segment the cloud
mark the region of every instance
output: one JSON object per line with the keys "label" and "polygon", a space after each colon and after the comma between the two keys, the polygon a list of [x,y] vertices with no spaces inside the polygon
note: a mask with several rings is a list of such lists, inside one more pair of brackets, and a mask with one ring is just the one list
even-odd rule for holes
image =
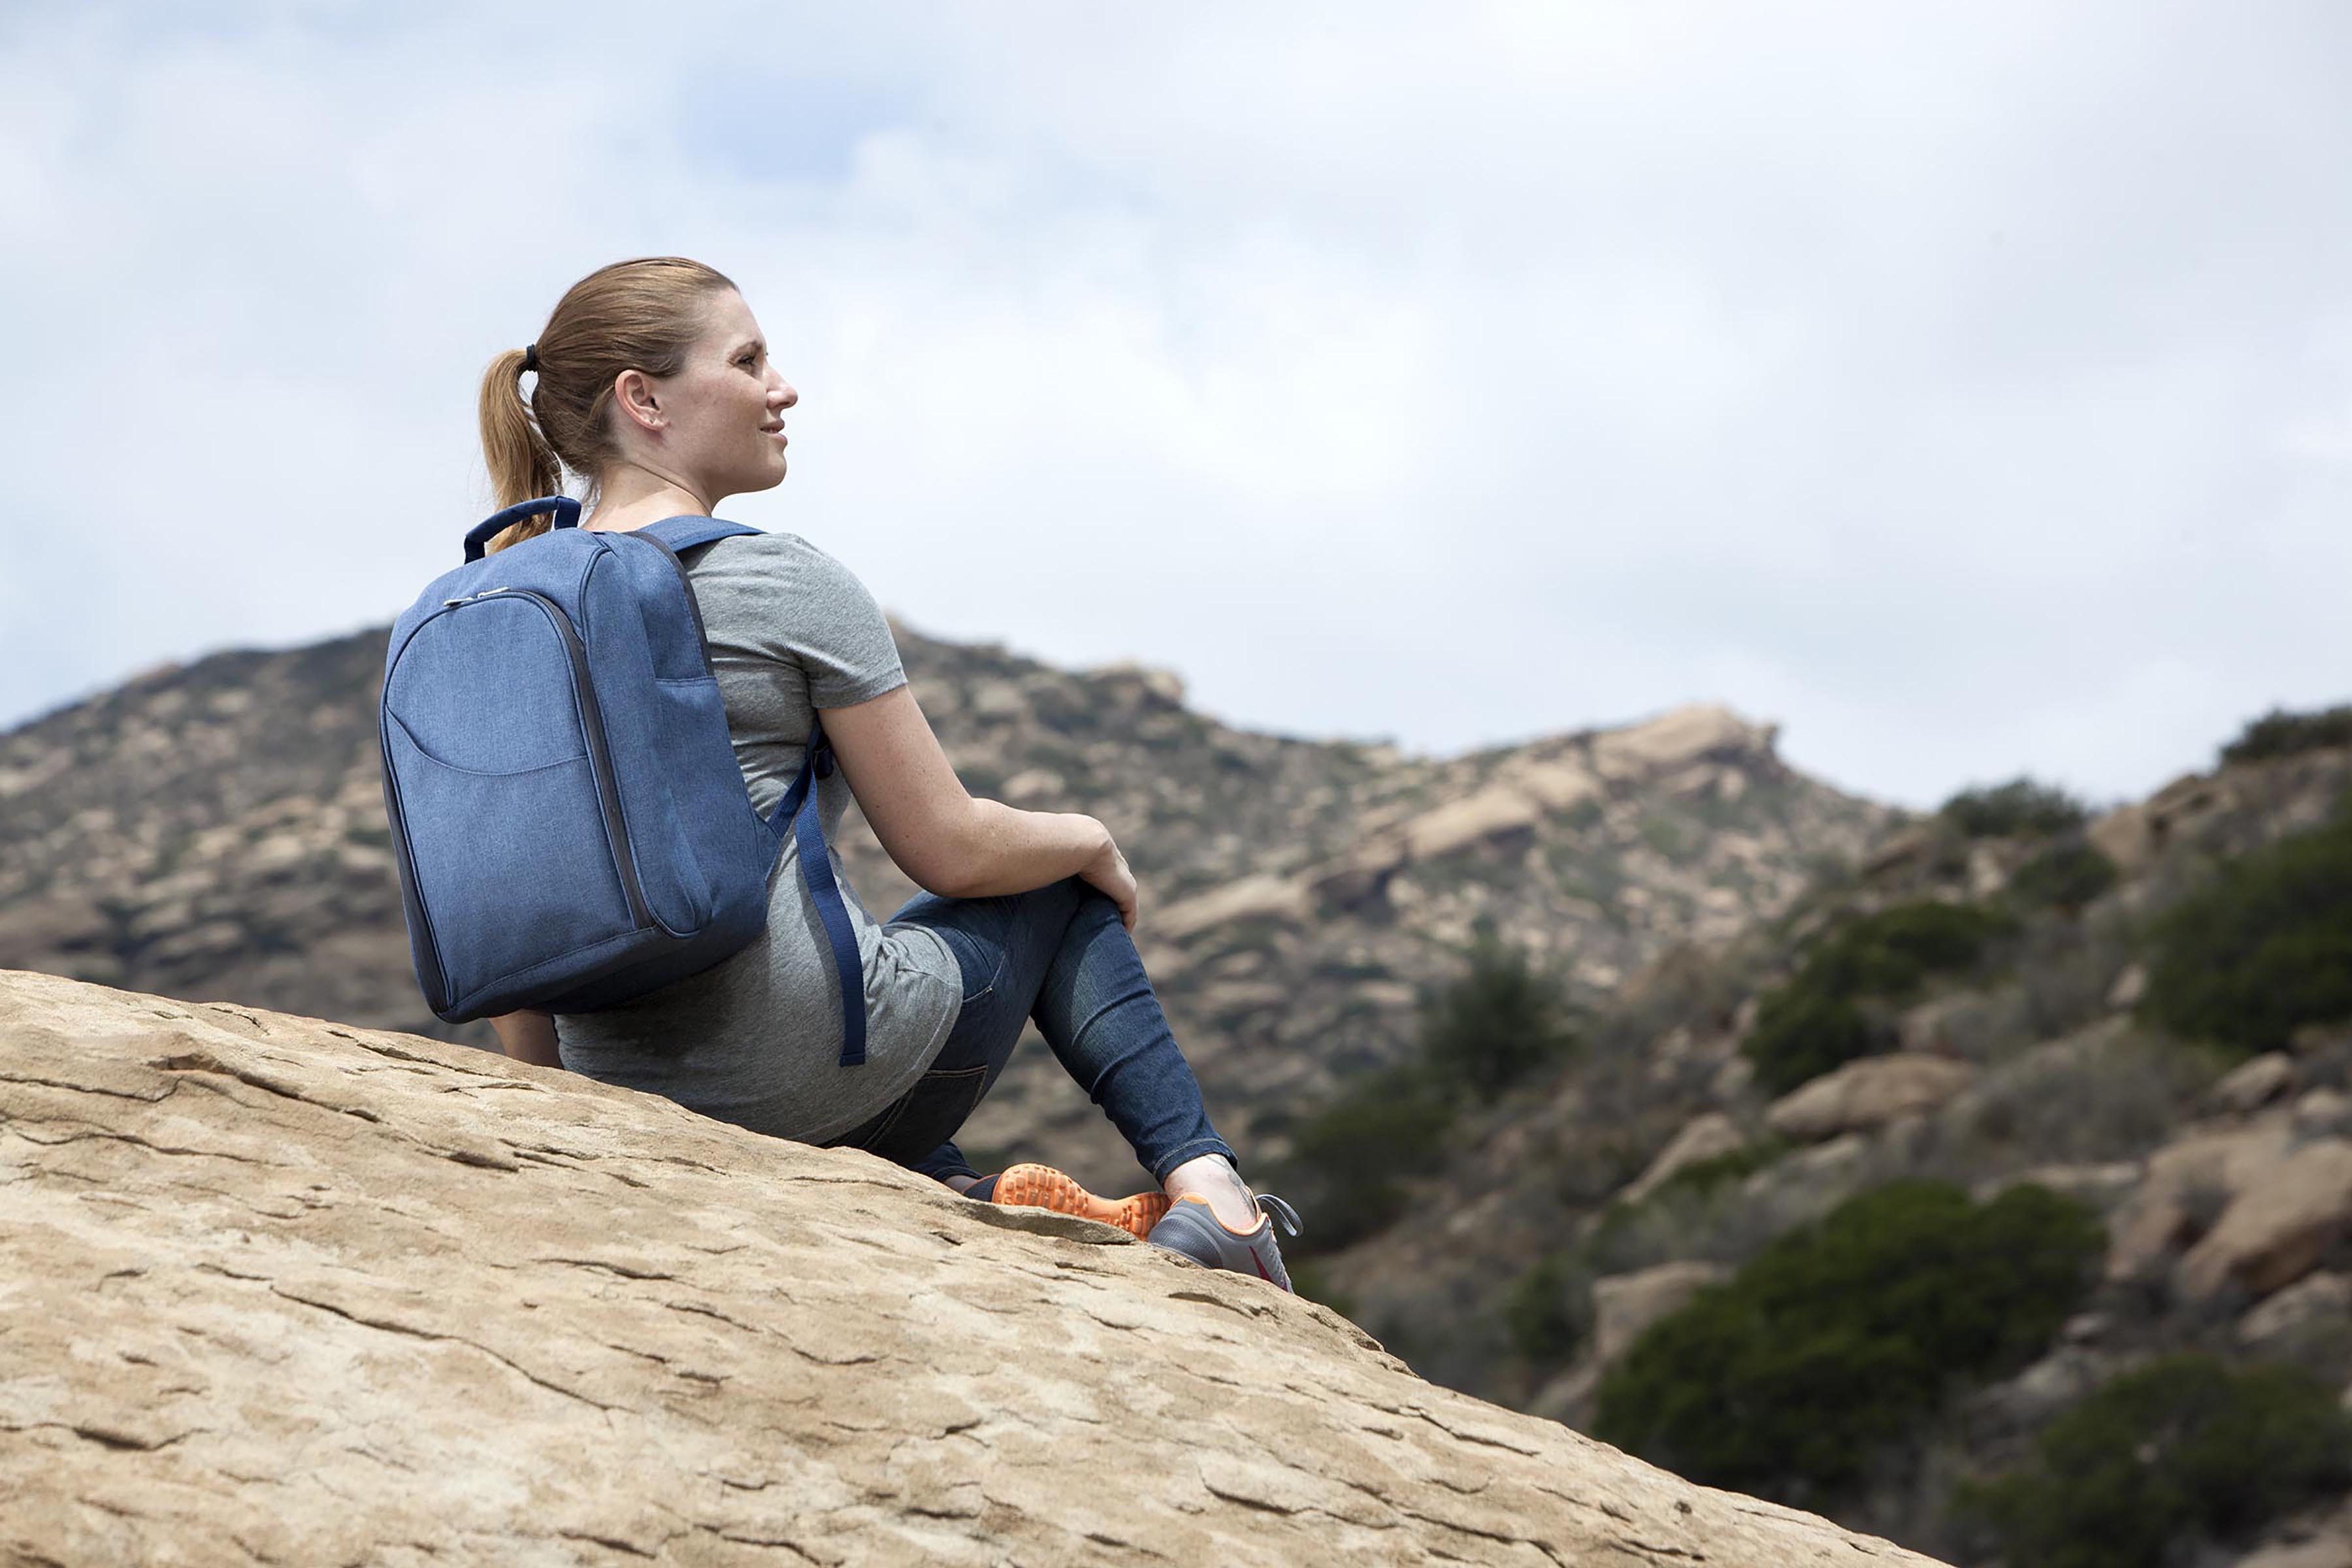
{"label": "cloud", "polygon": [[451,554],[487,500],[470,416],[480,366],[531,335],[571,279],[618,255],[681,250],[738,278],[802,394],[787,485],[723,510],[839,553],[911,625],[1079,664],[1134,656],[1183,671],[1199,703],[1238,723],[1453,751],[1718,698],[1783,722],[1791,757],[1847,786],[1924,805],[1964,783],[2029,769],[2103,796],[2151,788],[2271,703],[2341,700],[2352,358],[2352,202],[2335,161],[2352,136],[2352,23],[2326,4],[2240,15],[2137,5],[1211,6],[1160,12],[882,5],[824,13],[728,5],[665,15],[595,4],[535,10],[60,10],[0,29],[1,265],[12,338],[38,393],[0,441],[17,494],[0,519],[0,723],[215,646],[289,643],[389,619]]}

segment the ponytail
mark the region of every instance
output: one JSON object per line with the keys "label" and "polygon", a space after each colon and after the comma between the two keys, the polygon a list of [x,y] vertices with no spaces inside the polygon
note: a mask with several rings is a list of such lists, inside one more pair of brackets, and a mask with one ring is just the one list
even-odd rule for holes
{"label": "ponytail", "polygon": [[[527,363],[524,350],[509,350],[496,356],[485,373],[479,397],[479,424],[484,453],[495,497],[494,510],[501,510],[524,500],[562,492],[562,465],[521,395],[520,382]],[[543,513],[502,531],[485,546],[485,553],[492,553],[549,531],[552,518]]]}

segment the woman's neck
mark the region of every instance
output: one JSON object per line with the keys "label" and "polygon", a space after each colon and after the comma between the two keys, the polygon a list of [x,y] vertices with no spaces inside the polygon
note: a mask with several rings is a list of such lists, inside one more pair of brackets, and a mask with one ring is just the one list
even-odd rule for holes
{"label": "woman's neck", "polygon": [[599,478],[595,508],[579,525],[584,528],[606,531],[630,531],[670,516],[709,516],[716,499],[706,500],[680,481],[631,464],[621,464]]}

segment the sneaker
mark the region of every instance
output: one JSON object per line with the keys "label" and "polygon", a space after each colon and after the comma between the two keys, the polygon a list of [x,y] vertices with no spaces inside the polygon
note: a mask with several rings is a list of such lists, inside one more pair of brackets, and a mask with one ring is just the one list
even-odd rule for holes
{"label": "sneaker", "polygon": [[1255,1230],[1237,1232],[1216,1215],[1206,1198],[1190,1193],[1176,1200],[1145,1239],[1210,1267],[1261,1277],[1286,1291],[1294,1293],[1273,1229],[1277,1215],[1293,1237],[1301,1233],[1297,1211],[1283,1199],[1269,1194],[1252,1194],[1262,1215]]}
{"label": "sneaker", "polygon": [[1090,1193],[1066,1173],[1043,1164],[1025,1163],[1013,1165],[994,1177],[974,1184],[971,1193],[984,1194],[982,1200],[1010,1205],[1035,1206],[1116,1226],[1144,1240],[1171,1205],[1165,1192],[1140,1193],[1122,1199],[1104,1199]]}

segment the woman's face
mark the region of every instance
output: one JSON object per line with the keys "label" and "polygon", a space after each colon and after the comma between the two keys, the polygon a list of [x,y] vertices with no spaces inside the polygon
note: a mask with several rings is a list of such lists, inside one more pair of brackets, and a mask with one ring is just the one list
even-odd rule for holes
{"label": "woman's face", "polygon": [[770,363],[764,338],[746,302],[731,289],[709,297],[703,329],[678,374],[653,384],[660,407],[668,419],[660,442],[662,463],[713,505],[722,497],[770,489],[782,481],[787,470],[782,412],[797,403],[797,393]]}

